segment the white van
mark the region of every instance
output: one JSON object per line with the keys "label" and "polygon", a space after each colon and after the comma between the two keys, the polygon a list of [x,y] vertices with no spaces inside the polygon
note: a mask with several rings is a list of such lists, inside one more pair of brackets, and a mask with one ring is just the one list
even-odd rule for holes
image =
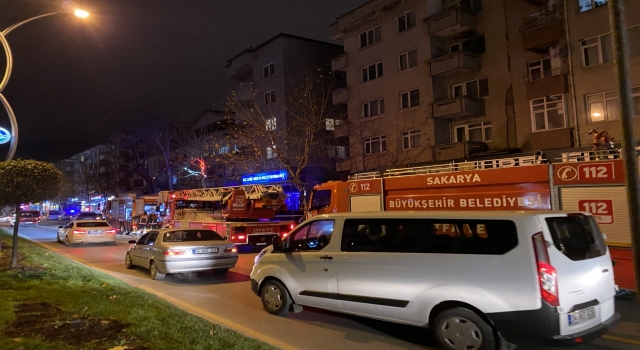
{"label": "white van", "polygon": [[567,344],[585,343],[602,335],[617,323],[619,316],[615,311],[614,298],[616,290],[610,256],[598,227],[591,215],[584,213],[549,212],[450,212],[389,212],[332,214],[313,217],[296,228],[283,241],[275,237],[273,246],[265,248],[256,258],[251,277],[252,290],[262,299],[263,307],[271,314],[282,315],[293,309],[299,311],[303,305],[377,319],[432,328],[444,349],[508,349],[515,341],[535,339]]}

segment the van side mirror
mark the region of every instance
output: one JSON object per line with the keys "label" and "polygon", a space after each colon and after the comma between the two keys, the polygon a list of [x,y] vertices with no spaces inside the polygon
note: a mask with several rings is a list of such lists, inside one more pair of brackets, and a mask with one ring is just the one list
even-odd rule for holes
{"label": "van side mirror", "polygon": [[274,252],[283,252],[283,247],[282,238],[279,236],[275,236],[273,239],[272,243]]}

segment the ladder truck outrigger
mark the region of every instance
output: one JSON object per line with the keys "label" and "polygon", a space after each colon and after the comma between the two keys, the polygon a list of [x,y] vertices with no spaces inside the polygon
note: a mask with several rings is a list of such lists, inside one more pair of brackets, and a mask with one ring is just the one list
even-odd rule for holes
{"label": "ladder truck outrigger", "polygon": [[279,211],[286,210],[286,195],[281,185],[247,185],[239,186],[169,191],[163,191],[158,194],[160,204],[164,204],[165,212],[165,226],[176,228],[204,228],[214,230],[234,244],[245,245],[265,246],[271,244],[273,237],[278,236],[283,237],[298,224],[292,220],[277,220],[274,215]]}
{"label": "ladder truck outrigger", "polygon": [[348,180],[327,182],[315,186],[310,197],[308,216],[312,216],[338,212],[465,210],[485,211],[498,210],[565,210],[590,212],[598,223],[613,259],[615,279],[621,289],[635,290],[634,263],[632,255],[623,156],[619,150],[577,150],[570,152],[556,152],[555,157],[546,157],[541,151],[530,155],[514,155],[503,158],[456,162],[451,163],[407,168],[391,169],[385,171],[354,174]]}

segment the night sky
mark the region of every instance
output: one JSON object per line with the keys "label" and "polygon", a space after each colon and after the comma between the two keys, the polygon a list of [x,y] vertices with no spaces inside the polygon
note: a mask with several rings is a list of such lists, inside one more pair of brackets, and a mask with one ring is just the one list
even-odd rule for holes
{"label": "night sky", "polygon": [[[250,46],[255,46],[281,32],[329,41],[329,26],[337,17],[362,4],[367,0],[84,0],[75,2],[76,6],[90,12],[91,16],[85,20],[69,15],[57,15],[28,23],[7,35],[14,57],[14,70],[4,94],[14,109],[19,125],[19,143],[16,158],[56,161],[84,150],[106,139],[110,133],[120,129],[132,129],[154,119],[186,120],[195,118],[202,109],[223,108],[221,102],[228,93],[228,80],[224,67],[226,60]],[[62,10],[63,0],[0,0],[0,30],[35,15]],[[0,107],[0,125],[8,129],[5,110]],[[0,75],[4,72],[5,63],[3,52],[0,58]],[[5,158],[6,150],[1,148],[0,160]]]}

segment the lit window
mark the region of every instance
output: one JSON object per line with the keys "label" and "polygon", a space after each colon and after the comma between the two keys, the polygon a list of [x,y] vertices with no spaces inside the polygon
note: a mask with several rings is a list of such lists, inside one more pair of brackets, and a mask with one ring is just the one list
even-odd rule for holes
{"label": "lit window", "polygon": [[379,63],[372,64],[362,68],[362,81],[363,83],[369,81],[377,79],[382,77],[383,75],[383,67],[382,62],[377,62]]}
{"label": "lit window", "polygon": [[492,133],[491,122],[485,121],[486,122],[481,122],[462,125],[454,126],[454,142],[474,141],[475,142],[492,142]]}
{"label": "lit window", "polygon": [[406,12],[397,18],[398,32],[403,32],[415,26],[416,22],[415,12],[416,11],[412,10]]}
{"label": "lit window", "polygon": [[415,89],[413,90],[401,93],[401,109],[406,109],[415,107],[419,105],[420,104],[420,100],[419,89]]}
{"label": "lit window", "polygon": [[385,108],[384,99],[377,99],[379,100],[375,100],[363,103],[363,112],[362,117],[366,118],[384,115],[385,111]]}
{"label": "lit window", "polygon": [[277,126],[277,124],[276,117],[274,117],[266,120],[266,130],[268,131],[272,131],[276,130]]}
{"label": "lit window", "polygon": [[418,148],[420,147],[420,130],[418,129],[414,129],[416,130],[411,130],[403,132],[402,133],[402,146],[403,150]]}
{"label": "lit window", "polygon": [[608,0],[578,0],[578,8],[579,12],[584,12],[593,9],[597,7],[606,6],[608,2]]}
{"label": "lit window", "polygon": [[268,159],[272,159],[277,157],[276,146],[274,145],[270,147],[267,147],[266,152],[267,152],[266,157]]}
{"label": "lit window", "polygon": [[[618,91],[611,91],[587,95],[585,95],[587,107],[588,119],[590,123],[605,121],[619,120],[621,117],[621,109]],[[632,89],[634,112],[634,116],[640,116],[640,87],[636,87]]]}
{"label": "lit window", "polygon": [[555,95],[537,99],[535,99],[530,101],[531,115],[532,117],[533,131],[540,131],[564,128],[566,127],[565,116],[565,108],[563,95]]}
{"label": "lit window", "polygon": [[364,139],[364,144],[365,154],[374,154],[379,153],[386,152],[386,136],[384,135],[382,136],[378,136]]}
{"label": "lit window", "polygon": [[380,25],[370,29],[360,34],[360,48],[363,48],[373,44],[380,41],[381,39],[381,29]]}

